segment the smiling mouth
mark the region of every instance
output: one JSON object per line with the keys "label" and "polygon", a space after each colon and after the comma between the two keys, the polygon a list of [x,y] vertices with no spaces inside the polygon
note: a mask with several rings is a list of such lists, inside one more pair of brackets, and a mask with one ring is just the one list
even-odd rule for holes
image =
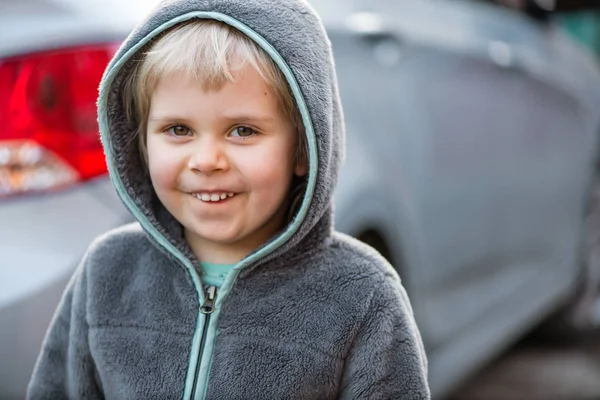
{"label": "smiling mouth", "polygon": [[236,193],[228,192],[230,193],[225,192],[221,193],[191,193],[190,196],[194,197],[203,202],[210,203],[217,203],[225,201],[233,197]]}

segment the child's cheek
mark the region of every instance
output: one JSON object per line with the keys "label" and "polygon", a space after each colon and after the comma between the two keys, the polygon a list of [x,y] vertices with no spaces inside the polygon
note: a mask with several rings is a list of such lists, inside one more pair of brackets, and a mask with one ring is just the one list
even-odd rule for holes
{"label": "child's cheek", "polygon": [[292,174],[292,169],[289,161],[286,152],[276,151],[272,151],[263,153],[254,157],[244,159],[244,165],[239,171],[245,171],[246,179],[250,180],[254,191],[259,192],[264,195],[263,201],[270,202],[277,202],[282,200],[289,187]]}
{"label": "child's cheek", "polygon": [[177,165],[177,158],[167,149],[163,149],[161,150],[152,144],[149,143],[148,150],[148,158],[149,170],[153,186],[157,192],[176,187],[178,182]]}

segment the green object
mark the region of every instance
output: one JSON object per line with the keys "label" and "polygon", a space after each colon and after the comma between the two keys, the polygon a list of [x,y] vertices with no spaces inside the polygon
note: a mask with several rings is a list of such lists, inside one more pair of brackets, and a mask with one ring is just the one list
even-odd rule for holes
{"label": "green object", "polygon": [[574,12],[559,14],[556,17],[556,21],[574,38],[592,51],[597,55],[600,56],[600,12],[596,11],[580,11],[578,12]]}
{"label": "green object", "polygon": [[202,272],[202,278],[205,284],[216,287],[220,288],[228,274],[235,266],[237,264],[220,264],[200,262],[200,268]]}

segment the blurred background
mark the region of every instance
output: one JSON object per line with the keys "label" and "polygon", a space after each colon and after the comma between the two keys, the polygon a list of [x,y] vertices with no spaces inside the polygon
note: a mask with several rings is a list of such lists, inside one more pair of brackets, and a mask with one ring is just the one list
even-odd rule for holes
{"label": "blurred background", "polygon": [[[327,27],[332,42],[347,126],[347,156],[336,193],[336,227],[374,246],[395,266],[408,290],[428,354],[430,382],[434,399],[600,399],[600,195],[598,155],[600,128],[600,0],[311,0]],[[132,28],[156,2],[152,0],[0,0],[0,399],[22,399],[43,337],[67,280],[94,237],[132,219],[115,194],[108,179],[96,121],[97,85],[112,54]]]}

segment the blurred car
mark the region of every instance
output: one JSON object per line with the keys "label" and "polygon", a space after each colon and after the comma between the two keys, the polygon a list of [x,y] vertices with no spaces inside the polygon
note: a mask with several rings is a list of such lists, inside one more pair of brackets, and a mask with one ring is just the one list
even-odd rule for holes
{"label": "blurred car", "polygon": [[[513,11],[473,2],[374,1],[368,10],[352,1],[340,15],[346,16],[344,24],[329,23],[347,125],[347,158],[336,194],[336,227],[369,242],[389,256],[407,287],[428,353],[430,382],[434,398],[440,398],[458,386],[464,379],[580,293],[587,272],[583,265],[587,206],[597,172],[598,135],[600,131],[600,80],[598,60],[551,26],[543,25]],[[326,14],[335,18],[331,2],[318,2],[323,8],[332,7]]]}
{"label": "blurred car", "polygon": [[[600,124],[600,72],[593,58],[561,34],[515,13],[490,6],[459,2],[312,0],[327,26],[334,49],[347,126],[347,156],[336,194],[336,227],[373,245],[396,266],[408,290],[427,349],[433,398],[442,397],[527,331],[580,293],[586,206],[594,179]],[[153,1],[0,0],[0,192],[0,399],[22,397],[42,339],[66,281],[94,236],[131,219],[108,182],[95,122],[95,97],[100,75],[115,48]]]}

